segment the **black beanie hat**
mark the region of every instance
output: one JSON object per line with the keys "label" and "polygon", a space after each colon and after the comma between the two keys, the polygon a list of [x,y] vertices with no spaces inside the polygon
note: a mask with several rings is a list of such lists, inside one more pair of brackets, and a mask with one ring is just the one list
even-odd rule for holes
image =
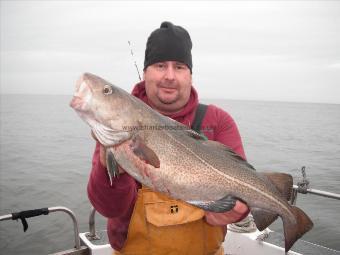
{"label": "black beanie hat", "polygon": [[186,64],[192,73],[192,57],[191,53],[192,45],[191,39],[189,33],[183,28],[179,26],[174,25],[170,22],[164,21],[159,28],[153,31],[148,38],[145,52],[144,71],[148,66],[158,62],[169,61],[177,61]]}

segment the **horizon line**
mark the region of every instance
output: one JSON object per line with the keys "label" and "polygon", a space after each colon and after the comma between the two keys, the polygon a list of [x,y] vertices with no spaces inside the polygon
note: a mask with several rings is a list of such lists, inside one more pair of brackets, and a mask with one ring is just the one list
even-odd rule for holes
{"label": "horizon line", "polygon": [[[239,99],[231,98],[211,97],[203,97],[199,99],[201,100],[199,101],[210,100],[220,100],[239,101],[245,101],[264,102],[268,102],[287,103],[296,103],[315,104],[330,104],[339,105],[340,103],[340,102],[334,102],[314,101],[305,101],[285,100],[279,100],[259,99],[253,99],[237,98]],[[0,96],[18,96],[22,95],[27,96],[68,96],[72,97],[74,95],[70,94],[43,94],[23,93],[0,93]]]}

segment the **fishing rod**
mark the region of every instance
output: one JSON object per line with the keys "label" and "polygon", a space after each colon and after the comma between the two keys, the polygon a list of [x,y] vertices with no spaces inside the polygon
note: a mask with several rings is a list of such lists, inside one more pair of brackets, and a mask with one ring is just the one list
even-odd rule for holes
{"label": "fishing rod", "polygon": [[134,62],[134,64],[136,68],[138,75],[140,81],[141,81],[141,77],[137,64],[135,60],[134,55],[130,41],[128,41],[128,42],[130,49],[130,53]]}

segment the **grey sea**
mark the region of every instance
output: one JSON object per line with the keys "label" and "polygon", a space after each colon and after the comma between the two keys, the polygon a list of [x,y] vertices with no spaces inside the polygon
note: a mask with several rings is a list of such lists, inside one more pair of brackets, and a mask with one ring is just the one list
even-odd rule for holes
{"label": "grey sea", "polygon": [[[0,196],[0,215],[23,210],[56,206],[64,206],[70,208],[77,216],[81,232],[88,231],[88,219],[91,207],[87,197],[86,187],[91,165],[91,159],[95,143],[90,136],[90,129],[79,118],[68,105],[72,96],[12,95],[1,95],[0,123],[1,127]],[[221,100],[203,100],[203,102],[212,103],[221,107],[231,114],[237,123],[242,137],[248,160],[259,171],[280,171],[292,174],[297,182],[301,178],[300,168],[306,165],[307,175],[312,188],[340,193],[340,105],[324,104]],[[57,212],[52,214],[28,219],[29,229],[24,233],[21,221],[0,221],[0,254],[46,254],[74,247],[72,222],[65,214]],[[315,224],[313,230],[305,235],[302,239],[340,251],[340,201],[309,195],[299,195],[297,205],[309,214]],[[97,228],[105,228],[105,219],[97,216]],[[273,230],[281,231],[281,220],[272,226]]]}

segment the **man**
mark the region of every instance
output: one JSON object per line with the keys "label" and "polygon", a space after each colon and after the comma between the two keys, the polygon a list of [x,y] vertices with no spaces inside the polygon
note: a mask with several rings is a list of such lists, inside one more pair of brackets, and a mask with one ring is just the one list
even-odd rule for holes
{"label": "man", "polygon": [[[96,148],[93,156],[93,164],[88,187],[88,195],[91,202],[98,212],[108,218],[108,223],[107,227],[110,244],[117,251],[113,254],[155,255],[170,254],[203,254],[223,254],[222,244],[226,231],[226,225],[240,220],[246,216],[249,211],[246,205],[239,201],[235,201],[235,205],[231,210],[224,213],[217,213],[207,212],[183,202],[153,191],[143,186],[126,173],[120,168],[121,175],[110,184],[105,165],[105,148],[97,142]],[[198,95],[192,85],[192,60],[191,53],[192,43],[188,32],[180,26],[176,26],[169,22],[163,22],[160,28],[152,32],[148,39],[145,54],[143,81],[134,87],[132,94],[140,99],[157,111],[190,127],[194,121],[198,106]],[[209,105],[202,120],[201,128],[202,132],[208,139],[218,141],[228,146],[245,159],[242,142],[236,125],[230,115],[213,105]]]}

